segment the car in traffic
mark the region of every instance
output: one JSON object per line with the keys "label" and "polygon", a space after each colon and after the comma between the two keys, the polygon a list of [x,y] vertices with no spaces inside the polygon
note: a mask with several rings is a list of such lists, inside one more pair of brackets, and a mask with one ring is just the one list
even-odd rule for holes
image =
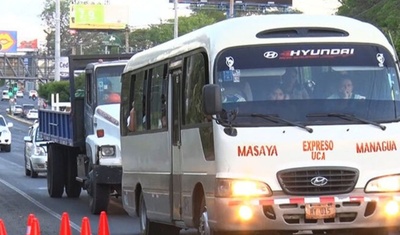
{"label": "car in traffic", "polygon": [[23,111],[22,105],[15,105],[14,108],[13,114],[16,115],[21,115]]}
{"label": "car in traffic", "polygon": [[36,107],[32,104],[22,104],[23,113],[22,111],[21,116],[21,117],[26,118],[26,116],[28,112],[30,109],[34,109]]}
{"label": "car in traffic", "polygon": [[34,120],[38,119],[38,110],[36,109],[30,109],[26,115],[26,118],[29,120]]}
{"label": "car in traffic", "polygon": [[29,93],[29,98],[35,99],[38,98],[38,92],[35,90],[30,90]]}
{"label": "car in traffic", "polygon": [[16,93],[16,97],[19,98],[23,98],[24,97],[24,93],[21,91],[17,91]]}
{"label": "car in traffic", "polygon": [[11,146],[12,136],[10,131],[9,128],[13,127],[13,123],[11,122],[7,122],[3,115],[0,115],[0,147],[2,151],[9,152],[11,151]]}
{"label": "car in traffic", "polygon": [[17,115],[21,115],[23,112],[23,110],[22,105],[16,105],[12,107],[11,106],[11,111],[10,108],[6,108],[6,112],[9,114]]}
{"label": "car in traffic", "polygon": [[29,127],[28,135],[24,137],[25,146],[24,148],[25,176],[29,176],[32,178],[38,178],[39,173],[43,173],[47,172],[47,142],[40,136],[39,131],[39,123],[35,122],[32,126]]}
{"label": "car in traffic", "polygon": [[3,90],[2,93],[1,101],[5,100],[9,100],[10,99],[9,95],[8,90]]}

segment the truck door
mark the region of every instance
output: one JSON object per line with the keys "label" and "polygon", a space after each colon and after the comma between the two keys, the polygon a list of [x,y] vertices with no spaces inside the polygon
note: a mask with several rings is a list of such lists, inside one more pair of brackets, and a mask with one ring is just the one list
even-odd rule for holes
{"label": "truck door", "polygon": [[181,166],[181,135],[182,113],[182,69],[181,65],[170,70],[169,80],[172,84],[171,100],[169,110],[171,110],[170,114],[172,117],[168,119],[172,121],[169,123],[171,134],[171,141],[172,151],[171,160],[172,164],[171,175],[172,186],[170,192],[172,196],[172,220],[181,220],[182,209],[181,208],[182,199],[181,186],[181,179],[182,175]]}
{"label": "truck door", "polygon": [[92,70],[86,69],[85,84],[86,93],[85,95],[84,114],[85,136],[86,137],[89,135],[94,133],[93,124],[93,118],[94,110],[96,106],[96,101],[95,97],[96,93],[96,86],[94,78],[94,71]]}

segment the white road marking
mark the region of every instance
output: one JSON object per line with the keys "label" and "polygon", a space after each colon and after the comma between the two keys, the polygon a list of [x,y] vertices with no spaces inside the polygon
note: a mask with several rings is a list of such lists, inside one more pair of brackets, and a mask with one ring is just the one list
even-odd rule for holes
{"label": "white road marking", "polygon": [[[48,213],[52,216],[60,220],[61,222],[62,215],[61,215],[57,213],[52,210],[31,197],[27,194],[19,189],[15,187],[6,181],[0,179],[0,182],[4,184],[6,186],[13,190],[40,208]],[[76,231],[80,232],[81,229],[80,226],[70,221],[70,223],[71,227],[75,229]]]}

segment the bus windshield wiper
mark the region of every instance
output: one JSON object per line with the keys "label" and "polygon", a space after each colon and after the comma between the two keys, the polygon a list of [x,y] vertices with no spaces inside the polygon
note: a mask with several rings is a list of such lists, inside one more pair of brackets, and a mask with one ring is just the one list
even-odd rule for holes
{"label": "bus windshield wiper", "polygon": [[313,114],[308,114],[307,117],[334,117],[341,118],[345,120],[355,120],[365,124],[368,124],[373,125],[380,128],[382,130],[386,130],[386,126],[383,125],[377,122],[361,118],[356,116],[352,114],[340,113],[311,113]]}
{"label": "bus windshield wiper", "polygon": [[266,120],[271,121],[276,123],[281,122],[288,124],[292,126],[296,126],[301,128],[304,129],[310,133],[314,132],[313,131],[313,129],[308,127],[307,126],[296,123],[282,118],[277,115],[267,114],[252,113],[250,116],[253,117],[257,117],[262,118]]}

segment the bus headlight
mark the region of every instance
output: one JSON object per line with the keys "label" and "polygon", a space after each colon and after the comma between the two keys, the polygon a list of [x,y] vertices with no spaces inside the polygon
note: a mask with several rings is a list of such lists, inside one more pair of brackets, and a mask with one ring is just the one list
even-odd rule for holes
{"label": "bus headlight", "polygon": [[109,145],[105,145],[100,147],[100,158],[107,157],[105,158],[116,157],[115,154],[115,146]]}
{"label": "bus headlight", "polygon": [[273,195],[268,185],[263,182],[247,180],[229,179],[216,179],[216,197],[251,197],[268,196]]}
{"label": "bus headlight", "polygon": [[391,176],[386,176],[373,179],[368,182],[365,188],[365,192],[369,193],[374,192],[393,192],[400,191],[400,175],[389,175]]}

